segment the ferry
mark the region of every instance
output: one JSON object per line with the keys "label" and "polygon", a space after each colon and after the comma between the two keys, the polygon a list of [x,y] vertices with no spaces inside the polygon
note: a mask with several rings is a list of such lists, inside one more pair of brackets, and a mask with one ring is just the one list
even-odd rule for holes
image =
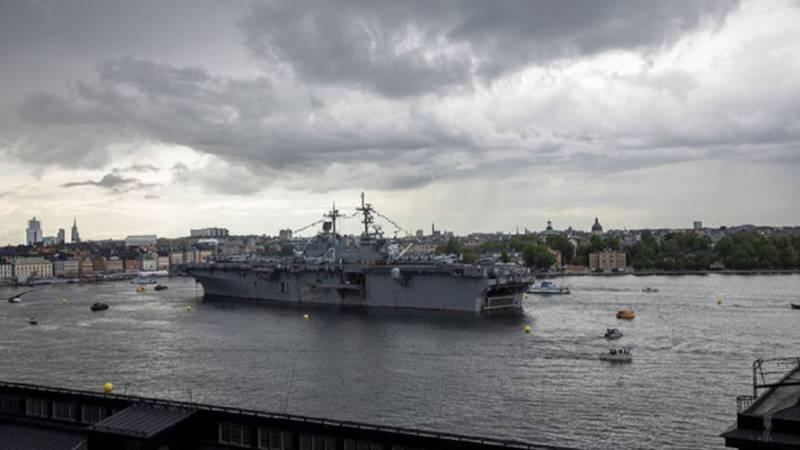
{"label": "ferry", "polygon": [[570,287],[558,286],[551,281],[545,281],[540,282],[539,286],[534,285],[530,287],[527,291],[527,293],[534,294],[540,294],[549,295],[553,294],[558,295],[563,295],[570,294]]}

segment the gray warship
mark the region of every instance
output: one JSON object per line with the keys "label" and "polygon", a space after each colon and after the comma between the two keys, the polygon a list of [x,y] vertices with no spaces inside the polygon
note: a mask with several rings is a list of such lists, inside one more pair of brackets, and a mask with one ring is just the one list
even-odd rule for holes
{"label": "gray warship", "polygon": [[308,244],[302,253],[292,257],[272,258],[245,261],[221,260],[186,266],[186,272],[202,285],[205,296],[219,296],[285,303],[453,311],[480,313],[521,310],[524,293],[533,281],[528,269],[488,261],[477,264],[460,264],[455,257],[440,255],[428,257],[403,256],[413,243],[401,250],[396,240],[384,238],[379,226],[374,225],[375,214],[387,219],[366,202],[362,193],[361,204],[354,215],[359,215],[364,228],[361,236],[343,236],[337,233],[337,220],[342,216],[334,206],[320,222],[323,228]]}

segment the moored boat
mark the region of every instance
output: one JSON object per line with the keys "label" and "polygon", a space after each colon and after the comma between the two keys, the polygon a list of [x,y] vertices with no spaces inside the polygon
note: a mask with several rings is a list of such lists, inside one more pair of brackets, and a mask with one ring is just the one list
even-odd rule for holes
{"label": "moored boat", "polygon": [[540,282],[539,286],[535,285],[531,286],[527,291],[527,293],[536,294],[542,294],[547,295],[552,294],[561,295],[570,294],[570,290],[569,287],[562,286],[558,286],[551,281],[544,280]]}
{"label": "moored boat", "polygon": [[792,309],[795,309],[800,310],[800,304],[791,303],[791,305],[790,303]]}
{"label": "moored boat", "polygon": [[520,266],[494,262],[486,264],[469,263],[456,255],[426,256],[407,254],[412,246],[384,236],[381,227],[375,225],[376,217],[395,224],[368,204],[362,195],[361,206],[355,209],[362,216],[363,232],[357,236],[344,236],[337,232],[337,220],[344,216],[334,207],[323,217],[321,231],[307,242],[302,253],[277,257],[255,257],[243,259],[236,257],[222,257],[202,263],[189,263],[184,270],[203,286],[203,295],[207,297],[222,296],[296,304],[319,304],[349,307],[370,307],[481,313],[514,312],[522,310],[525,291],[532,284],[530,270]]}
{"label": "moored boat", "polygon": [[157,284],[154,288],[154,290],[159,291],[168,289],[168,286],[160,284]]}
{"label": "moored boat", "polygon": [[627,310],[621,310],[616,313],[616,318],[618,319],[631,320],[635,318],[635,313],[633,310],[629,310],[625,309]]}
{"label": "moored boat", "polygon": [[148,276],[140,275],[130,281],[132,282],[130,283],[135,284],[141,285],[150,284],[156,284],[157,282],[155,278],[151,276]]}
{"label": "moored boat", "polygon": [[109,305],[105,303],[97,302],[90,306],[90,310],[93,311],[101,311],[109,309]]}

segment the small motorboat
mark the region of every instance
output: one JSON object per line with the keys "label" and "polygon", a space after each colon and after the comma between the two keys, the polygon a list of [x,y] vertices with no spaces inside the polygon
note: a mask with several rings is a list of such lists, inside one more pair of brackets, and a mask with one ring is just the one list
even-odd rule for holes
{"label": "small motorboat", "polygon": [[791,305],[790,303],[792,309],[800,310],[800,304],[791,303]]}
{"label": "small motorboat", "polygon": [[154,288],[154,290],[159,291],[168,289],[168,286],[160,284],[157,284]]}
{"label": "small motorboat", "polygon": [[606,361],[613,362],[632,362],[632,355],[630,349],[626,347],[622,348],[615,348],[609,349],[608,353],[603,353],[599,355],[599,359]]}
{"label": "small motorboat", "polygon": [[632,320],[636,317],[634,311],[632,310],[621,310],[616,313],[616,319]]}
{"label": "small motorboat", "polygon": [[647,293],[657,293],[658,291],[658,289],[657,288],[649,287],[644,287],[646,288],[642,289],[642,292]]}
{"label": "small motorboat", "polygon": [[27,293],[32,291],[24,291],[13,295],[7,299],[9,303],[21,303],[22,301],[21,297]]}
{"label": "small motorboat", "polygon": [[101,311],[109,309],[109,305],[104,303],[99,302],[95,302],[97,303],[92,304],[90,308],[91,311]]}
{"label": "small motorboat", "polygon": [[142,293],[146,291],[145,287],[137,287],[136,292],[138,293]]}
{"label": "small motorboat", "polygon": [[623,337],[623,333],[620,330],[616,328],[607,328],[607,330],[604,336],[607,339],[618,339],[622,337]]}
{"label": "small motorboat", "polygon": [[561,295],[570,294],[570,287],[558,286],[551,281],[545,281],[540,282],[539,286],[533,285],[527,290],[527,293],[536,294],[553,295],[551,294]]}
{"label": "small motorboat", "polygon": [[28,323],[33,326],[38,325],[38,321],[35,318],[31,317]]}

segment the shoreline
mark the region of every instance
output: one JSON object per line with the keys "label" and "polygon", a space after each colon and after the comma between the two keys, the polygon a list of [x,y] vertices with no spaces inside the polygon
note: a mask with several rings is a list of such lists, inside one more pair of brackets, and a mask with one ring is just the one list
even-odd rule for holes
{"label": "shoreline", "polygon": [[557,277],[606,276],[624,276],[628,275],[637,276],[704,276],[712,274],[729,275],[785,275],[800,274],[800,269],[761,269],[757,270],[704,270],[694,271],[690,270],[676,271],[635,271],[613,272],[588,272],[574,273],[552,272],[539,272],[533,273],[537,277],[544,277],[553,278]]}

